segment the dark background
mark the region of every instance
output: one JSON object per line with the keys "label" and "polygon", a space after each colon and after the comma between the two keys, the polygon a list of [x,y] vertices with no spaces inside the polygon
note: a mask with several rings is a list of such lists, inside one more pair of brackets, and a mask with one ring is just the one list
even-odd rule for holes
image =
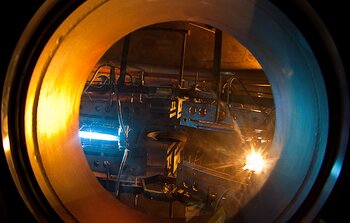
{"label": "dark background", "polygon": [[[15,0],[17,1],[9,1],[0,5],[1,11],[0,16],[1,40],[0,53],[1,57],[0,68],[1,80],[2,86],[8,65],[13,51],[20,36],[29,20],[33,15],[43,1],[38,0],[24,1]],[[348,77],[349,75],[349,57],[348,53],[350,36],[348,31],[349,27],[349,12],[346,6],[346,1],[331,1],[309,0],[308,1],[318,13],[324,22],[336,43],[338,49],[342,58]],[[338,222],[350,222],[350,218],[348,213],[350,209],[348,202],[350,199],[350,160],[348,151],[346,156],[345,163],[338,181],[335,188],[331,194],[323,208],[314,221],[315,222],[325,222],[329,223]],[[1,148],[0,155],[0,222],[22,222],[23,217],[28,222],[34,221],[17,192],[9,174],[3,150]]]}
{"label": "dark background", "polygon": [[[331,1],[309,0],[309,1],[318,13],[330,32],[336,44],[343,61],[344,67],[347,75],[348,85],[349,83],[350,70],[349,45],[350,36],[347,30],[349,26],[350,17],[348,8],[343,1]],[[342,171],[334,189],[318,216],[316,218],[314,223],[323,221],[328,223],[339,222],[350,222],[350,207],[349,203],[350,199],[350,158],[349,143]]]}

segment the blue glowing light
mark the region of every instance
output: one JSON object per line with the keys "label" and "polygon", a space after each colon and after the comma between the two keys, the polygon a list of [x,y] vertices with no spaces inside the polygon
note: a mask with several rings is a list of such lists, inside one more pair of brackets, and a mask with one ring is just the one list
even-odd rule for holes
{"label": "blue glowing light", "polygon": [[119,138],[117,136],[109,134],[100,133],[85,131],[79,131],[79,137],[81,138],[97,140],[114,141],[119,141]]}
{"label": "blue glowing light", "polygon": [[342,167],[342,163],[338,160],[339,161],[336,161],[331,171],[331,176],[335,178],[336,179],[337,179],[341,171]]}

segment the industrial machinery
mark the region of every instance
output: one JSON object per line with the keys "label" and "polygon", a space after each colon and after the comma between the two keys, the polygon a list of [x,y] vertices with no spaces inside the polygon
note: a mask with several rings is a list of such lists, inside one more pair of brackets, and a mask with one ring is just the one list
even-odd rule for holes
{"label": "industrial machinery", "polygon": [[[107,53],[95,67],[83,90],[80,107],[79,135],[84,153],[91,169],[101,184],[118,199],[131,207],[151,215],[171,219],[176,219],[181,222],[202,222],[209,218],[216,219],[227,219],[235,215],[244,201],[247,189],[254,180],[254,175],[266,170],[268,164],[265,156],[270,148],[274,130],[274,105],[270,85],[260,68],[248,76],[238,75],[232,71],[222,71],[219,66],[212,72],[220,74],[216,83],[208,78],[209,73],[190,72],[185,66],[185,52],[191,41],[186,42],[188,37],[196,38],[197,32],[184,29],[192,27],[211,30],[200,35],[211,35],[215,44],[213,49],[215,57],[221,53],[221,45],[229,45],[222,42],[222,35],[220,30],[201,24],[177,22],[154,25],[138,30],[118,42],[114,46],[122,45],[122,52],[118,52],[113,46],[114,52]],[[157,73],[163,80],[155,78],[156,74],[145,65],[140,65],[144,58],[135,61],[131,52],[136,51],[140,54],[148,54],[144,48],[134,49],[130,41],[145,41],[151,34],[158,41],[147,47],[154,51],[159,51],[159,43],[177,46],[177,41],[182,41],[181,59],[179,73],[175,75],[164,69]],[[122,53],[119,66],[103,62],[108,60],[117,53]],[[182,39],[172,39],[167,36],[169,32],[174,35],[182,35]],[[215,63],[221,64],[220,58],[212,58]],[[171,26],[181,26],[183,29],[175,29]],[[205,79],[209,80],[199,85],[199,81]],[[153,67],[164,67],[164,64],[158,64]],[[127,61],[134,61],[132,65],[128,66]],[[153,206],[165,205],[154,210]],[[249,156],[253,156],[253,160],[249,161]]]}

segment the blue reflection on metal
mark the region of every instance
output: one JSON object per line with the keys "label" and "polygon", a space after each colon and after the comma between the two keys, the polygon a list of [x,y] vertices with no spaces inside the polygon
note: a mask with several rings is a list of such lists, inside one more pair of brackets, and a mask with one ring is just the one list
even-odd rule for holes
{"label": "blue reflection on metal", "polygon": [[122,132],[122,128],[123,127],[119,126],[118,131],[118,135],[119,137]]}
{"label": "blue reflection on metal", "polygon": [[119,143],[119,137],[114,135],[101,133],[85,131],[79,131],[79,137],[82,138],[96,140],[113,141],[118,141]]}
{"label": "blue reflection on metal", "polygon": [[336,161],[331,171],[331,176],[335,178],[339,178],[338,177],[342,168],[342,166],[341,162],[338,161],[340,160]]}

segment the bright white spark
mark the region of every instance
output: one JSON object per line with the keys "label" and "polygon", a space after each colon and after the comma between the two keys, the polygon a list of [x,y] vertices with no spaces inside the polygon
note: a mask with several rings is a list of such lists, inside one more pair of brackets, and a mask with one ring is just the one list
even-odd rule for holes
{"label": "bright white spark", "polygon": [[79,131],[79,137],[82,138],[98,140],[113,141],[119,141],[118,137],[114,135],[100,133],[84,131]]}
{"label": "bright white spark", "polygon": [[247,170],[252,171],[256,173],[260,173],[265,167],[266,166],[266,162],[264,159],[262,154],[261,153],[254,150],[252,150],[246,157],[246,162],[244,167],[242,168],[245,170]]}

